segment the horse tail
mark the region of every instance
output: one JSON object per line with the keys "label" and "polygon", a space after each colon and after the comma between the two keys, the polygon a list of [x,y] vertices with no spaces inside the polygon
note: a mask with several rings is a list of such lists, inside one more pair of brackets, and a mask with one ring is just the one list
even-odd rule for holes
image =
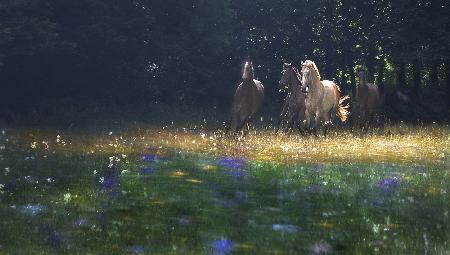
{"label": "horse tail", "polygon": [[350,99],[350,96],[348,95],[341,97],[340,94],[341,93],[340,89],[338,85],[334,83],[335,92],[336,98],[336,102],[338,102],[336,109],[336,114],[342,122],[345,122],[346,121],[349,114],[349,109],[348,111],[349,105],[348,103],[344,105],[344,102],[348,99]]}

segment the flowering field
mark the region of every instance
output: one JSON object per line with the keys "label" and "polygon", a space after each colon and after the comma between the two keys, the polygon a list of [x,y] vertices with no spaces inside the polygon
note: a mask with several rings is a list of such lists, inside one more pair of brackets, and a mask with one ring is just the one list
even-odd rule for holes
{"label": "flowering field", "polygon": [[230,137],[216,131],[170,127],[159,128],[145,127],[72,133],[27,129],[3,130],[0,137],[0,254],[59,254],[64,252],[68,254],[345,254],[366,254],[378,251],[384,254],[444,254],[450,250],[450,195],[450,131],[448,127],[436,126],[416,128],[405,126],[397,126],[365,135],[337,130],[326,137],[277,134],[269,130],[257,130],[244,137]]}

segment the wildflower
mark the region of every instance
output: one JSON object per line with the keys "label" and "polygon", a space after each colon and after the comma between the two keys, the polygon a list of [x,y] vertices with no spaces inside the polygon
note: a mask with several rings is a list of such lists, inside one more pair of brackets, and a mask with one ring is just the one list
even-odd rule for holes
{"label": "wildflower", "polygon": [[148,162],[157,162],[158,160],[157,155],[153,154],[145,154],[143,155],[142,155],[141,159],[143,160],[141,161]]}
{"label": "wildflower", "polygon": [[217,164],[222,167],[226,168],[235,169],[240,169],[244,166],[245,166],[247,162],[246,159],[242,158],[225,157],[221,157],[223,158],[219,159]]}
{"label": "wildflower", "polygon": [[155,169],[154,168],[150,168],[150,167],[148,168],[143,168],[140,170],[140,174],[142,175],[146,175],[153,174],[155,173]]}
{"label": "wildflower", "polygon": [[45,207],[39,204],[26,204],[28,205],[21,206],[18,208],[20,212],[29,216],[35,216],[43,212],[45,208]]}
{"label": "wildflower", "polygon": [[135,245],[131,246],[127,248],[127,252],[137,254],[141,254],[145,253],[145,250],[143,246],[141,245]]}
{"label": "wildflower", "polygon": [[329,254],[332,252],[332,248],[330,244],[325,241],[322,240],[322,241],[317,242],[310,246],[310,250],[312,253],[313,254]]}
{"label": "wildflower", "polygon": [[301,229],[298,226],[289,224],[273,224],[272,226],[272,230],[274,231],[281,232],[294,233],[299,231]]}
{"label": "wildflower", "polygon": [[215,240],[213,243],[213,254],[216,255],[222,255],[229,254],[231,251],[233,247],[233,243],[231,240],[224,238],[220,238],[222,239]]}
{"label": "wildflower", "polygon": [[390,177],[383,179],[379,181],[377,185],[378,187],[379,188],[384,191],[387,192],[393,191],[397,186],[398,188],[399,183],[399,179],[396,177]]}

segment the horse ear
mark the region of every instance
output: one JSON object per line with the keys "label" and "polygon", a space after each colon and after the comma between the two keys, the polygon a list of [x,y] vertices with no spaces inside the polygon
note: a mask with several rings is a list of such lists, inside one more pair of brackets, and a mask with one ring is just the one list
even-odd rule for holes
{"label": "horse ear", "polygon": [[305,65],[304,64],[304,62],[305,61],[301,60],[301,66]]}

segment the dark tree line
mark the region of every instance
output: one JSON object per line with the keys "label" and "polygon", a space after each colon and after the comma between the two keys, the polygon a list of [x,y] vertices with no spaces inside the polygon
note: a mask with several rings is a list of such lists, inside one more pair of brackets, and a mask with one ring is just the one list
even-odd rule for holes
{"label": "dark tree line", "polygon": [[298,66],[305,58],[315,60],[325,79],[335,79],[348,94],[355,86],[357,69],[363,68],[367,71],[369,80],[384,85],[391,94],[399,90],[410,97],[409,105],[399,110],[403,114],[423,118],[445,119],[449,116],[450,99],[450,8],[447,0],[316,0],[293,0],[289,1],[271,0],[240,1],[236,0],[76,0],[2,0],[0,6],[0,107],[16,113],[35,111],[47,112],[54,108],[63,109],[80,101],[95,104],[107,103],[119,107],[125,104],[149,105],[158,102],[168,105],[195,105],[205,107],[227,107],[234,88],[238,82],[242,58],[248,54],[253,57],[256,68],[256,75],[266,87],[266,103],[276,107],[280,100],[277,82],[280,77],[281,59],[288,59]]}

